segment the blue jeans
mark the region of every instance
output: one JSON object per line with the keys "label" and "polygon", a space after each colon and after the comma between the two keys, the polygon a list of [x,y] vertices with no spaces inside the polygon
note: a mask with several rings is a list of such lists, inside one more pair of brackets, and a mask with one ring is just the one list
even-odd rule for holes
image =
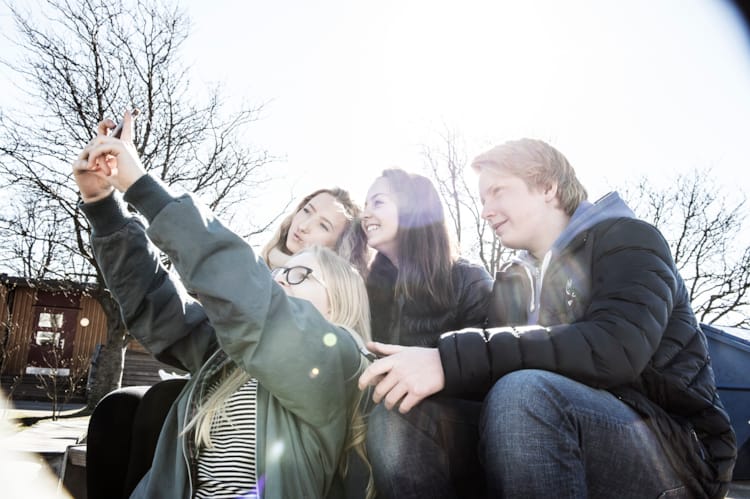
{"label": "blue jeans", "polygon": [[[686,498],[691,497],[672,468],[656,436],[639,415],[609,392],[595,389],[548,371],[525,370],[507,374],[493,386],[479,410],[470,410],[472,402],[435,397],[424,401],[405,416],[378,406],[371,415],[368,431],[368,449],[379,497],[482,497],[456,489],[455,484],[466,486],[465,479],[478,480],[486,485],[487,497],[528,498]],[[468,474],[455,473],[466,467],[478,466],[480,473]]]}
{"label": "blue jeans", "polygon": [[447,498],[464,497],[474,499],[484,497],[484,476],[480,463],[477,445],[479,437],[478,428],[482,403],[434,396],[423,401],[408,413],[403,415],[395,411],[388,411],[381,403],[375,407],[369,417],[367,431],[367,449],[378,498]]}

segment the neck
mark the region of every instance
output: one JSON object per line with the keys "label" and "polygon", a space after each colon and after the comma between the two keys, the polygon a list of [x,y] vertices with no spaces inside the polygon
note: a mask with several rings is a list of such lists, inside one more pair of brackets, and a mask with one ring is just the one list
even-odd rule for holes
{"label": "neck", "polygon": [[571,217],[561,211],[559,215],[550,218],[543,231],[540,231],[540,238],[535,248],[529,248],[529,252],[534,258],[540,262],[542,261],[547,253],[552,247],[555,242],[565,229],[569,223]]}

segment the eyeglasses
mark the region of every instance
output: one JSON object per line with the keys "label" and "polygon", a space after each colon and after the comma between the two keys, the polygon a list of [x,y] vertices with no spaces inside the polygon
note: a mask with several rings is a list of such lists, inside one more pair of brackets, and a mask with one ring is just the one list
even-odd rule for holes
{"label": "eyeglasses", "polygon": [[305,266],[297,265],[299,266],[287,267],[277,267],[270,272],[275,280],[279,275],[283,275],[284,279],[288,285],[296,285],[300,284],[310,277],[316,280],[325,287],[327,286],[322,280],[316,277],[313,273],[313,269]]}

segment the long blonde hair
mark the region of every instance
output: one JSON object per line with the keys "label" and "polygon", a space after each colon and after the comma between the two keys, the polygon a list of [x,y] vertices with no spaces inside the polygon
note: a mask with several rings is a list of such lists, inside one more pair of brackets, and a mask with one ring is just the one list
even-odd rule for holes
{"label": "long blonde hair", "polygon": [[[370,314],[367,292],[361,274],[351,264],[328,248],[320,246],[313,246],[302,250],[298,254],[310,253],[319,264],[322,279],[326,284],[326,289],[330,311],[330,322],[347,330],[359,348],[371,339]],[[195,427],[195,444],[199,447],[212,447],[210,429],[214,417],[225,417],[225,404],[229,397],[252,378],[251,374],[235,365],[227,370],[216,389],[199,406],[195,415],[183,431],[183,435]],[[370,472],[367,488],[367,499],[374,497],[374,486],[371,469],[365,448],[366,426],[361,409],[365,392],[360,392],[359,398],[355,396],[348,409],[350,415],[348,432],[338,466],[341,477],[347,475],[347,456],[350,450],[356,451]],[[366,367],[367,361],[360,355],[359,373]]]}

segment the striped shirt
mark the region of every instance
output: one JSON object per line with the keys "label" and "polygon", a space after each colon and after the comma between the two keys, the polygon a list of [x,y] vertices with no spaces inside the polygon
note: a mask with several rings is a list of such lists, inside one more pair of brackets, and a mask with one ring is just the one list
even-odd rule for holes
{"label": "striped shirt", "polygon": [[197,487],[195,498],[258,498],[256,468],[256,431],[257,379],[251,379],[226,400],[225,414],[216,413],[211,423],[211,439],[214,447],[208,448],[202,447],[199,452],[197,466]]}

